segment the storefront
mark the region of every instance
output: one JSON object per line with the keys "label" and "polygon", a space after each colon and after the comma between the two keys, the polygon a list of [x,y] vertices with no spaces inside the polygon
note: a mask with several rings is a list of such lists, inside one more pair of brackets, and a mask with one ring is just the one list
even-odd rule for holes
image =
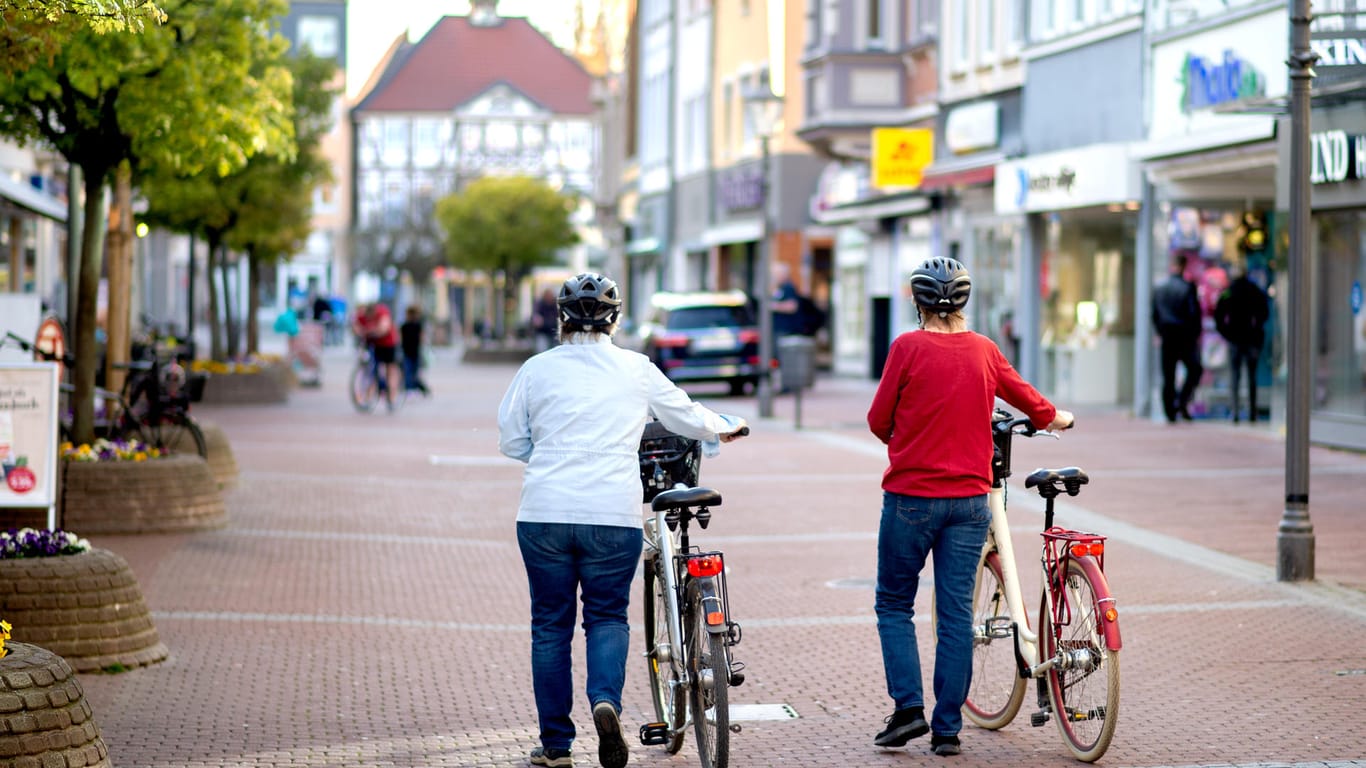
{"label": "storefront", "polygon": [[[1357,101],[1313,110],[1311,146],[1312,220],[1309,261],[1312,274],[1311,371],[1310,439],[1316,443],[1366,450],[1366,310],[1363,306],[1363,288],[1366,284],[1366,102]],[[1284,173],[1279,174],[1278,208],[1289,208],[1289,130],[1281,143]]]}
{"label": "storefront", "polygon": [[1117,404],[1127,402],[1132,392],[1134,320],[1134,255],[1138,218],[1139,175],[1126,143],[1092,145],[1009,161],[996,166],[994,209],[1000,217],[1014,217],[1016,224],[1002,222],[1001,237],[1022,237],[1018,313],[1011,322],[1020,341],[1020,372],[1060,402]]}
{"label": "storefront", "polygon": [[[1134,151],[1143,162],[1145,193],[1151,203],[1150,259],[1143,278],[1150,286],[1165,278],[1174,255],[1187,256],[1187,278],[1197,284],[1205,324],[1200,341],[1204,374],[1189,409],[1196,418],[1229,419],[1232,415],[1231,370],[1227,345],[1214,328],[1213,308],[1233,272],[1244,269],[1261,287],[1275,293],[1276,272],[1271,247],[1280,224],[1275,213],[1277,155],[1275,119],[1256,107],[1286,95],[1285,43],[1289,24],[1282,8],[1257,13],[1233,12],[1222,25],[1205,26],[1192,35],[1180,28],[1160,34],[1151,51],[1150,129],[1146,141]],[[1260,417],[1271,415],[1273,373],[1280,363],[1279,313],[1273,305],[1258,373]],[[1148,349],[1146,372],[1149,417],[1162,419],[1160,400],[1161,375],[1155,339]],[[1154,339],[1145,316],[1138,325],[1146,338]]]}

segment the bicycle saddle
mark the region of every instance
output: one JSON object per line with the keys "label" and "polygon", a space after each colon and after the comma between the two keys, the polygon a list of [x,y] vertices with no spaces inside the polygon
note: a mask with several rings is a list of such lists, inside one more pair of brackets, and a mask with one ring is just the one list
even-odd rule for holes
{"label": "bicycle saddle", "polygon": [[709,507],[722,505],[722,498],[719,492],[710,488],[694,487],[692,488],[681,488],[665,491],[655,496],[651,503],[651,508],[655,511],[696,507]]}
{"label": "bicycle saddle", "polygon": [[1070,496],[1076,496],[1080,491],[1080,486],[1089,483],[1089,478],[1083,470],[1077,467],[1070,467],[1059,469],[1037,469],[1026,478],[1025,488],[1037,488],[1040,495],[1046,499],[1055,497],[1064,490]]}

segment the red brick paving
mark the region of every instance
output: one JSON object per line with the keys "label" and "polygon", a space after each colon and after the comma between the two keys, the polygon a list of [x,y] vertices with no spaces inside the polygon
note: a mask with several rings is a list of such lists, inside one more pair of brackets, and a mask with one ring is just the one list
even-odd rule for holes
{"label": "red brick paving", "polygon": [[[230,521],[224,529],[197,533],[90,537],[131,562],[171,659],[118,675],[88,674],[80,677],[115,766],[524,766],[536,732],[529,676],[526,586],[513,534],[521,466],[497,457],[495,409],[513,367],[463,364],[440,350],[429,378],[436,394],[391,414],[352,413],[342,384],[349,355],[333,351],[321,390],[295,390],[288,405],[202,407],[196,415],[219,424],[230,439],[242,475],[225,497]],[[1123,614],[1123,715],[1105,766],[1316,764],[1366,765],[1366,559],[1358,553],[1366,538],[1359,498],[1366,485],[1366,456],[1314,449],[1311,512],[1317,538],[1318,585],[1286,585],[1273,580],[1285,445],[1270,431],[1203,423],[1169,427],[1102,410],[1087,410],[1080,429],[1059,441],[1020,441],[1015,466],[1081,464],[1094,482],[1072,503],[1140,534],[1111,544],[1106,565]],[[823,378],[803,399],[803,431],[792,430],[792,398],[778,398],[776,419],[755,422],[754,435],[704,462],[702,481],[721,490],[726,500],[698,541],[727,551],[733,609],[746,630],[736,657],[747,663],[747,683],[731,693],[734,704],[789,704],[797,719],[747,722],[732,739],[732,766],[904,766],[936,761],[922,739],[904,750],[880,751],[870,744],[890,708],[883,685],[870,590],[883,458],[862,424],[872,384]],[[1072,765],[1053,726],[1030,728],[1026,712],[1000,732],[964,729],[964,752],[952,765]],[[1039,519],[1017,481],[1012,495],[1015,542],[1023,569],[1032,562]],[[649,718],[644,663],[632,660],[623,719],[628,730]],[[691,734],[681,755],[633,744],[630,766],[696,766]],[[596,765],[596,745],[586,705],[578,708],[577,764]],[[707,396],[718,410],[754,416],[754,400]],[[1164,548],[1162,535],[1200,548]]]}

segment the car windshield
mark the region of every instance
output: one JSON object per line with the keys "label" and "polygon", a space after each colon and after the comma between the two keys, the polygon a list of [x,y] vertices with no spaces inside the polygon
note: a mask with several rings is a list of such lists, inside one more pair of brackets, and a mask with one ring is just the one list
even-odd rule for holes
{"label": "car windshield", "polygon": [[733,306],[704,306],[675,309],[669,316],[666,327],[671,330],[685,330],[724,327],[729,328],[751,325],[752,321],[746,307],[742,305]]}

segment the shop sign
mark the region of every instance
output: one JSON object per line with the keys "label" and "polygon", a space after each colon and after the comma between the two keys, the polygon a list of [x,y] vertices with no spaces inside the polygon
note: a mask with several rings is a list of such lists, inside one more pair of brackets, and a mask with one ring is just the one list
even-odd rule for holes
{"label": "shop sign", "polygon": [[913,128],[874,128],[872,132],[872,186],[879,189],[899,188],[904,189],[914,189],[920,185],[925,168],[933,162],[933,149],[934,133],[931,129]]}
{"label": "shop sign", "polygon": [[999,144],[1000,105],[994,101],[987,101],[954,108],[945,120],[945,146],[954,154],[963,154],[993,148]]}
{"label": "shop sign", "polygon": [[1311,133],[1311,183],[1317,184],[1341,182],[1347,180],[1366,179],[1366,134],[1350,135],[1341,129]]}
{"label": "shop sign", "polygon": [[1138,177],[1135,163],[1130,158],[1126,144],[1103,144],[1005,162],[996,167],[994,191],[996,213],[1040,212],[1131,201],[1138,197]]}
{"label": "shop sign", "polygon": [[1218,61],[1191,53],[1187,54],[1182,72],[1182,111],[1188,113],[1222,104],[1266,96],[1266,78],[1250,63],[1239,57],[1231,50],[1226,49],[1222,55],[1222,60]]}
{"label": "shop sign", "polygon": [[718,197],[723,209],[729,211],[756,209],[763,203],[763,186],[762,171],[757,164],[725,172],[718,177]]}

